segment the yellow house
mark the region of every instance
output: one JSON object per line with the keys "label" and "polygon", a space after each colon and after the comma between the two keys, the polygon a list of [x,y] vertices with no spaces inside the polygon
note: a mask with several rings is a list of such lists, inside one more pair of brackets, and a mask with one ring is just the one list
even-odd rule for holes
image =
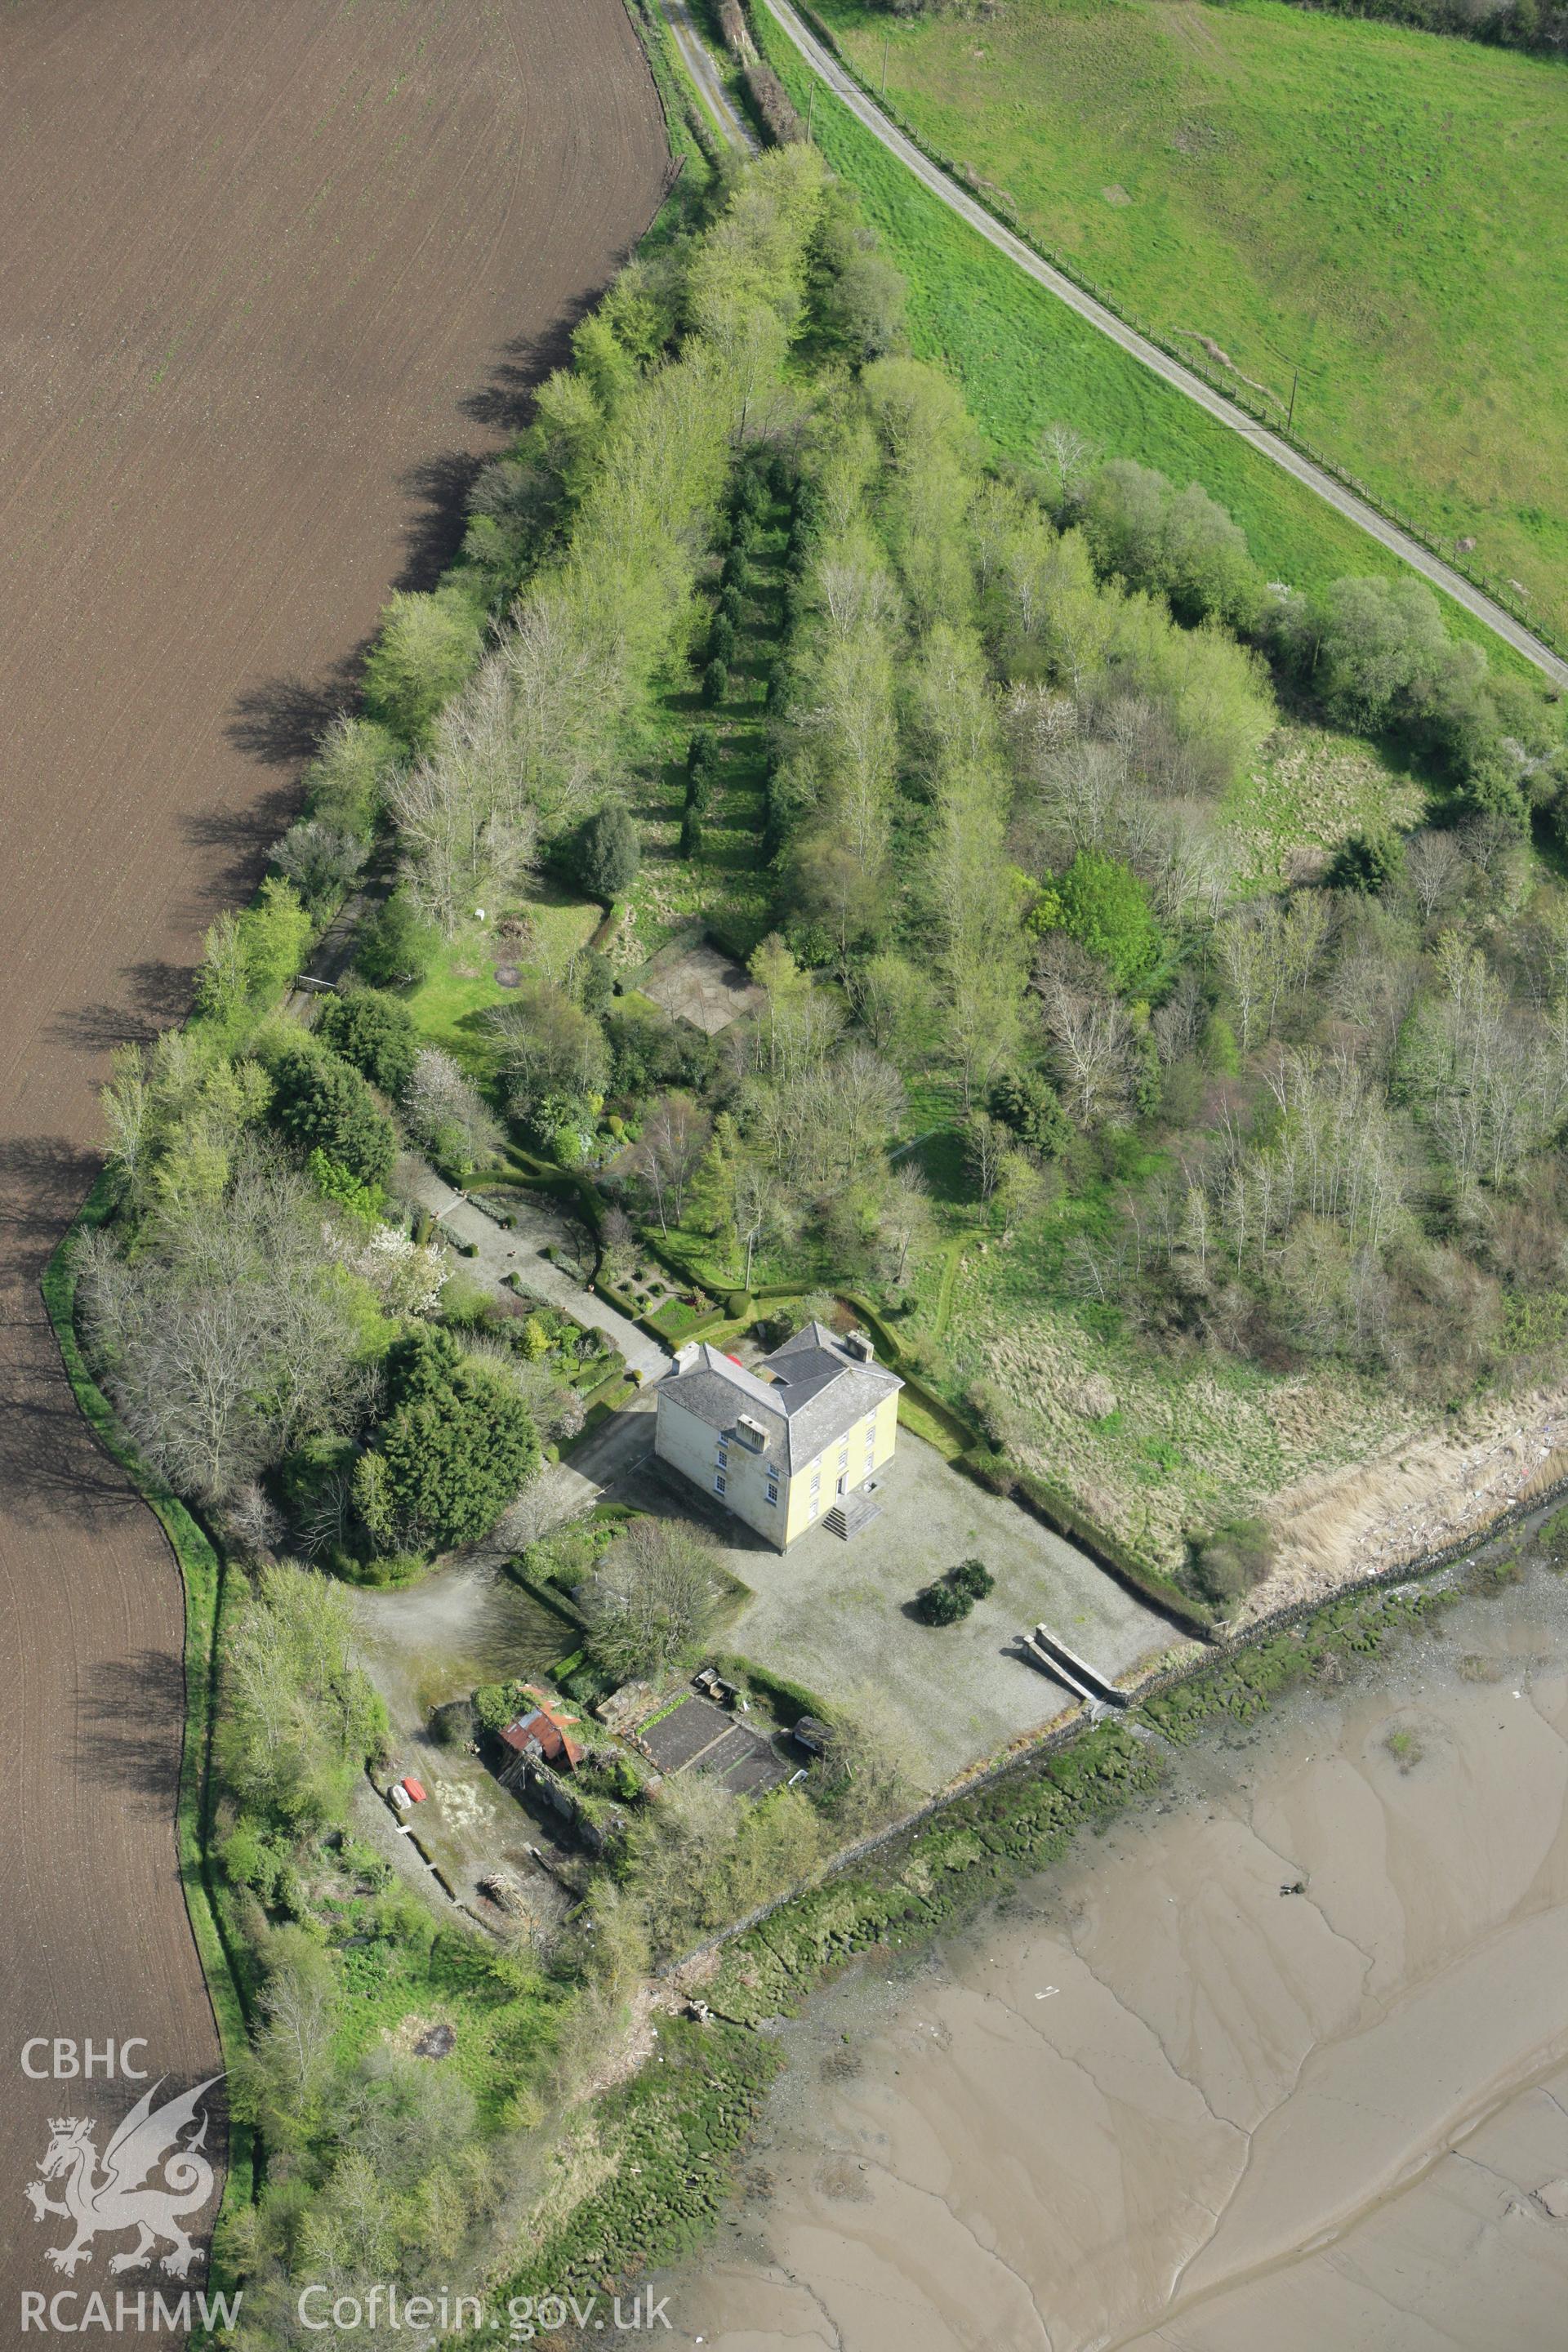
{"label": "yellow house", "polygon": [[658,1391],[656,1456],[783,1550],[821,1518],[838,1534],[851,1536],[878,1508],[867,1486],[895,1453],[900,1379],[877,1362],[871,1339],[859,1331],[843,1339],[815,1321],[751,1370],[704,1342],[683,1349]]}

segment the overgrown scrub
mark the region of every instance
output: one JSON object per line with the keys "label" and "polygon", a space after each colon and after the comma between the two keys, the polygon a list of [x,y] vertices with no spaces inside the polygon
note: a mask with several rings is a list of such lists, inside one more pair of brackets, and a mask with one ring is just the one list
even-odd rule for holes
{"label": "overgrown scrub", "polygon": [[[230,1607],[220,1657],[215,1838],[226,1922],[244,1962],[256,2023],[249,2050],[230,2067],[228,2092],[235,2114],[258,2130],[268,2158],[258,2201],[227,2216],[220,2252],[247,2280],[239,2347],[306,2344],[294,2284],[300,2274],[364,2287],[378,2278],[443,2273],[474,2283],[494,2253],[488,2233],[505,2195],[505,2174],[552,2077],[558,2025],[572,1991],[521,1954],[489,1948],[439,1925],[422,1903],[395,1888],[387,1865],[349,1832],[347,1806],[356,1779],[380,1758],[386,1729],[379,1699],[351,1657],[352,1622],[342,1587],[289,1561],[262,1563]],[[455,2021],[455,2051],[437,2061],[416,2053],[417,2032],[445,2019]]]}
{"label": "overgrown scrub", "polygon": [[1253,1643],[1226,1661],[1144,1701],[1140,1711],[1152,1727],[1178,1744],[1193,1739],[1207,1725],[1221,1715],[1241,1724],[1251,1722],[1286,1690],[1302,1680],[1331,1677],[1338,1661],[1350,1654],[1374,1655],[1392,1636],[1415,1631],[1450,1604],[1454,1596],[1442,1589],[1383,1593],[1347,1597],[1298,1624]]}

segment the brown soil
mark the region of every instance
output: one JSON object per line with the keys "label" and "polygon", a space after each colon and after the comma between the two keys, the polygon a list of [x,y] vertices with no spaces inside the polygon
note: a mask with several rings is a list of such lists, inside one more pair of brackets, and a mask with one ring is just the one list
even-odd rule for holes
{"label": "brown soil", "polygon": [[[415,10],[391,1],[11,0],[0,37],[0,168],[8,231],[0,247],[0,709],[5,837],[0,895],[6,983],[0,1029],[0,1346],[6,1413],[0,1477],[0,1656],[10,1768],[0,1835],[6,2108],[0,2191],[6,2246],[0,2301],[64,2284],[42,2261],[64,2225],[35,2226],[20,2198],[58,2113],[116,2114],[122,2086],[26,2081],[16,2053],[26,2036],[145,2037],[152,2070],[184,2081],[217,2070],[217,2043],[177,1881],[172,1824],[182,1705],[180,1584],[156,1528],[87,1438],[61,1375],[37,1297],[41,1267],[93,1171],[97,1087],[110,1044],[179,1018],[204,925],[247,889],[287,814],[300,763],[390,584],[427,581],[452,544],[455,512],[475,459],[520,417],[528,385],[655,209],[667,158],[658,101],[620,0],[433,0]],[[110,2241],[77,2284],[102,2285]]]}

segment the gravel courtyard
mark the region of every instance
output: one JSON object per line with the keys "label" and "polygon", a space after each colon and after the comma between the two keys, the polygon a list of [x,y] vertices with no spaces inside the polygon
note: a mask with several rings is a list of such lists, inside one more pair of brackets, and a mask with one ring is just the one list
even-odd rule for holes
{"label": "gravel courtyard", "polygon": [[[848,1543],[817,1527],[781,1557],[705,1506],[698,1493],[678,1496],[646,1467],[634,1468],[616,1487],[616,1498],[663,1513],[686,1509],[724,1538],[721,1561],[756,1597],[725,1629],[721,1645],[833,1699],[871,1683],[899,1716],[913,1745],[925,1785],[935,1790],[970,1764],[1049,1721],[1069,1700],[1067,1691],[1016,1653],[1016,1635],[1041,1622],[1109,1678],[1172,1645],[1173,1630],[1087,1558],[1007,1499],[988,1494],[905,1428],[882,1479],[881,1515]],[[921,1586],[969,1555],[981,1558],[995,1578],[995,1590],[959,1625],[937,1629],[921,1623],[908,1607]]]}

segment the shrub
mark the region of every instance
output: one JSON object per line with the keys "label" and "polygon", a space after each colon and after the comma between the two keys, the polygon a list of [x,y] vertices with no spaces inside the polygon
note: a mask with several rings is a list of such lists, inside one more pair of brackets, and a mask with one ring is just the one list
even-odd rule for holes
{"label": "shrub", "polygon": [[472,1712],[479,1728],[494,1736],[519,1715],[525,1702],[525,1696],[521,1683],[514,1680],[476,1687],[472,1696]]}
{"label": "shrub", "polygon": [[729,688],[729,671],[727,664],[722,659],[713,658],[708,664],[702,676],[702,694],[709,707],[719,707],[724,700]]}
{"label": "shrub", "polygon": [[420,1047],[416,1025],[405,1006],[395,998],[369,989],[341,997],[328,998],[316,1023],[316,1034],[386,1094],[399,1097],[411,1079]]}
{"label": "shrub", "polygon": [[1368,895],[1380,895],[1398,882],[1404,871],[1404,846],[1396,835],[1355,834],[1343,840],[1330,865],[1327,878],[1331,886]]}
{"label": "shrub", "polygon": [[981,1560],[972,1557],[960,1563],[948,1572],[948,1582],[975,1600],[986,1597],[994,1589],[995,1579]]}
{"label": "shrub", "polygon": [[459,1698],[441,1704],[431,1712],[430,1726],[432,1735],[440,1746],[448,1749],[458,1748],[472,1740],[479,1727],[477,1709],[472,1700]]}
{"label": "shrub", "polygon": [[438,937],[434,926],[422,919],[405,892],[396,890],[361,929],[354,956],[358,971],[372,986],[384,988],[417,982],[426,975],[436,951]]}
{"label": "shrub", "polygon": [[1004,1073],[994,1082],[988,1100],[991,1113],[1041,1158],[1054,1159],[1066,1150],[1072,1138],[1073,1129],[1049,1080],[1038,1072]]}
{"label": "shrub", "polygon": [[284,1042],[268,1053],[267,1066],[274,1088],[270,1113],[271,1122],[306,1154],[319,1149],[327,1159],[365,1185],[384,1185],[391,1175],[396,1147],[392,1122],[358,1071],[330,1048],[303,1037]]}
{"label": "shrub", "polygon": [[916,1598],[915,1610],[921,1622],[932,1626],[947,1626],[961,1621],[970,1613],[973,1605],[973,1595],[946,1577],[926,1586]]}
{"label": "shrub", "polygon": [[721,611],[713,621],[709,636],[709,649],[711,659],[727,665],[732,661],[736,650],[737,635],[733,622]]}
{"label": "shrub", "polygon": [[380,1184],[367,1185],[318,1147],[310,1151],[307,1165],[311,1181],[321,1197],[342,1207],[369,1225],[378,1221],[384,1203],[384,1193]]}
{"label": "shrub", "polygon": [[1107,965],[1118,988],[1125,992],[1149,981],[1165,957],[1166,942],[1150,907],[1143,885],[1126,864],[1089,851],[1080,851],[1060,881],[1047,884],[1030,917],[1030,928],[1037,932],[1059,928]]}
{"label": "shrub", "polygon": [[625,805],[617,802],[606,806],[587,822],[578,837],[574,853],[577,876],[587,893],[607,905],[629,887],[640,866],[640,841],[635,822]]}
{"label": "shrub", "polygon": [[1191,1584],[1200,1596],[1218,1605],[1235,1604],[1255,1587],[1267,1573],[1275,1554],[1276,1539],[1267,1523],[1258,1517],[1238,1517],[1225,1521],[1194,1541],[1188,1572]]}

